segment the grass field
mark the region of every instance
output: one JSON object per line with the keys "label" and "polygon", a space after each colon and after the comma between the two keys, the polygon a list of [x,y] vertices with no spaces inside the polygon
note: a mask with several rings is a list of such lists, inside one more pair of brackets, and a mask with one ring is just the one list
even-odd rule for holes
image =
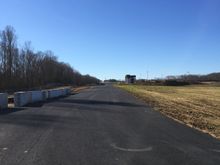
{"label": "grass field", "polygon": [[220,86],[211,86],[207,85],[197,86],[184,86],[180,87],[162,86],[157,86],[135,85],[117,85],[117,87],[121,88],[131,93],[145,101],[156,110],[157,110],[168,116],[177,120],[185,123],[188,125],[209,133],[215,136],[220,139]]}

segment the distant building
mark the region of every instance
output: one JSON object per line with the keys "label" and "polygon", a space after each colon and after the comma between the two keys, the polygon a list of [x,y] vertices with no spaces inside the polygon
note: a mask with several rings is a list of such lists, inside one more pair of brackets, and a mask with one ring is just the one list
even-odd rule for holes
{"label": "distant building", "polygon": [[127,84],[131,84],[135,83],[136,79],[136,75],[126,75],[125,77],[125,81]]}

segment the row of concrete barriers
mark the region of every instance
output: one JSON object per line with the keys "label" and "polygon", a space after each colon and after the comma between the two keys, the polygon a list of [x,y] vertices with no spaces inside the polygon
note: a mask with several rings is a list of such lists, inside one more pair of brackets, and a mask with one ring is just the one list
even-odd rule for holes
{"label": "row of concrete barriers", "polygon": [[[71,92],[71,88],[69,87],[65,87],[67,88],[63,88],[47,90],[30,91],[18,92],[14,93],[14,106],[17,107],[21,107],[28,104],[33,103],[44,101],[48,100],[46,99],[50,99],[54,98],[69,95]],[[8,94],[6,93],[0,93],[0,109],[4,109],[8,107]]]}

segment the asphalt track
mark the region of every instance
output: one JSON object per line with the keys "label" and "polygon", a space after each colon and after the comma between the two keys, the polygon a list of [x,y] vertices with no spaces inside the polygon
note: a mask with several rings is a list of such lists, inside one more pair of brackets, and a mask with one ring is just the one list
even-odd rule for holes
{"label": "asphalt track", "polygon": [[43,103],[32,105],[19,109],[9,110],[0,114],[0,165],[189,165],[220,165],[220,141],[215,139],[208,135],[195,130],[174,121],[149,108],[149,107],[126,92],[108,85],[91,88],[77,94]]}

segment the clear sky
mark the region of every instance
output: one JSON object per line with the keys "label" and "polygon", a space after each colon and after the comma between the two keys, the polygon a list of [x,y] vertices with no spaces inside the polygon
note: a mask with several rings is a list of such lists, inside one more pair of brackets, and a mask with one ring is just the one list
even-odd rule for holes
{"label": "clear sky", "polygon": [[184,74],[188,72],[201,74],[220,71],[220,0],[0,0],[0,27],[1,31],[6,25],[12,25],[16,30],[18,37],[19,47],[25,42],[30,40],[35,50],[52,50],[58,56],[59,60],[69,63],[83,74],[87,73],[101,79],[110,78],[123,79],[125,74],[136,74],[138,78],[146,78],[148,73],[150,78],[172,75]]}

